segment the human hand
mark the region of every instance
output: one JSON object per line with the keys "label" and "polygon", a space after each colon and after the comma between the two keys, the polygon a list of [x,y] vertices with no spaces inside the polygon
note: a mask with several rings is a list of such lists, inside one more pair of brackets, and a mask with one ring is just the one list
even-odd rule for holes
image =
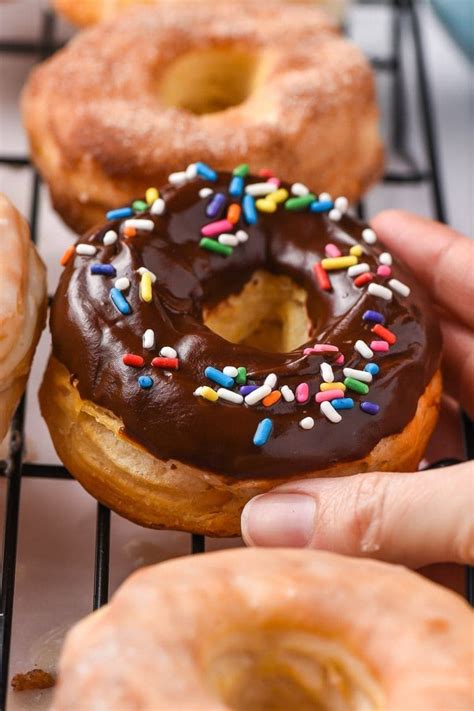
{"label": "human hand", "polygon": [[[288,483],[250,501],[242,513],[242,536],[248,545],[305,547],[330,550],[353,556],[367,556],[407,565],[416,568],[440,562],[474,563],[474,465],[468,462],[443,469],[408,474],[392,473],[368,473],[339,478],[302,480]],[[444,340],[443,369],[445,390],[473,417],[474,407],[473,331],[474,327],[474,242],[443,225],[404,212],[386,211],[377,216],[371,224],[386,247],[410,268],[429,293],[438,311]]]}

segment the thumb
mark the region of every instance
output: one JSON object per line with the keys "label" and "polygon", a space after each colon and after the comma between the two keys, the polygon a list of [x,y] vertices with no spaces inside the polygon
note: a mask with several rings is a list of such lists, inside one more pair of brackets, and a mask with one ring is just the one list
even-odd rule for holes
{"label": "thumb", "polygon": [[326,479],[310,479],[286,484],[251,500],[245,507],[242,514],[242,535],[247,545],[299,547],[317,548],[354,556],[366,556],[403,564],[413,568],[440,562],[474,563],[474,471],[472,461],[451,467],[410,474],[388,473],[369,473],[346,477]]}

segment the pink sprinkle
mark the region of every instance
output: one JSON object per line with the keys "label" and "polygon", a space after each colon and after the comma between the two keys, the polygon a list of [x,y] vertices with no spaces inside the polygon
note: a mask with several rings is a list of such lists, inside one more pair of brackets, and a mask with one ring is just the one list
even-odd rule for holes
{"label": "pink sprinkle", "polygon": [[345,358],[343,354],[341,354],[339,355],[335,362],[336,365],[343,365],[345,361]]}
{"label": "pink sprinkle", "polygon": [[219,235],[225,232],[229,232],[234,229],[234,225],[230,221],[226,220],[222,220],[213,222],[206,225],[201,228],[201,234],[205,236],[212,236]]}
{"label": "pink sprinkle", "polygon": [[389,266],[385,265],[379,265],[377,269],[377,275],[384,277],[389,277],[391,274],[391,269]]}
{"label": "pink sprinkle", "polygon": [[306,355],[322,353],[329,352],[338,352],[339,349],[335,346],[327,344],[315,344],[314,347],[304,349],[303,353]]}
{"label": "pink sprinkle", "polygon": [[281,183],[280,179],[277,178],[272,176],[272,177],[269,178],[267,182],[275,185],[278,187],[279,187]]}
{"label": "pink sprinkle", "polygon": [[303,382],[298,385],[295,392],[297,403],[304,403],[308,401],[309,397],[309,387],[307,383]]}
{"label": "pink sprinkle", "polygon": [[370,348],[375,352],[386,352],[389,350],[389,346],[388,342],[379,340],[375,340],[370,343]]}
{"label": "pink sprinkle", "polygon": [[329,243],[325,245],[325,253],[327,257],[339,257],[341,256],[341,252],[338,247],[334,244],[333,243]]}
{"label": "pink sprinkle", "polygon": [[315,402],[319,403],[332,400],[338,398],[344,397],[342,389],[334,389],[332,390],[322,391],[317,393],[315,396]]}

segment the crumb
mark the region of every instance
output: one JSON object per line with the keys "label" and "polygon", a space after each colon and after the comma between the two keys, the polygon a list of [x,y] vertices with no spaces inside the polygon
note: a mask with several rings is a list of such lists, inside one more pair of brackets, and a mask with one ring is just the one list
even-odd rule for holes
{"label": "crumb", "polygon": [[34,669],[24,673],[16,674],[12,679],[11,684],[12,688],[16,691],[34,690],[51,688],[55,683],[55,679],[50,673],[40,669]]}

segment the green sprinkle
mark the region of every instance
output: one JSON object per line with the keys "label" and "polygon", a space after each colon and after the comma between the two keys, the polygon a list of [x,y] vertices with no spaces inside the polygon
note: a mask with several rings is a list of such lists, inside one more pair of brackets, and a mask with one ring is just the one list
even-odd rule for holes
{"label": "green sprinkle", "polygon": [[298,197],[290,198],[285,202],[285,209],[292,211],[300,211],[306,209],[316,198],[314,194],[309,193],[309,194],[302,196]]}
{"label": "green sprinkle", "polygon": [[248,164],[239,164],[233,171],[233,176],[246,177],[249,173],[249,168]]}
{"label": "green sprinkle", "polygon": [[240,385],[244,385],[246,384],[247,376],[247,372],[245,367],[238,367],[237,369],[238,373],[235,379],[236,384]]}
{"label": "green sprinkle", "polygon": [[132,209],[136,212],[143,212],[149,209],[149,205],[145,202],[141,200],[137,200],[132,203]]}
{"label": "green sprinkle", "polygon": [[366,394],[369,392],[369,388],[366,384],[351,377],[347,377],[344,381],[345,386],[348,388],[362,394]]}
{"label": "green sprinkle", "polygon": [[200,247],[219,254],[226,256],[231,256],[233,252],[233,247],[226,245],[224,245],[215,240],[207,238],[202,238],[199,243]]}

